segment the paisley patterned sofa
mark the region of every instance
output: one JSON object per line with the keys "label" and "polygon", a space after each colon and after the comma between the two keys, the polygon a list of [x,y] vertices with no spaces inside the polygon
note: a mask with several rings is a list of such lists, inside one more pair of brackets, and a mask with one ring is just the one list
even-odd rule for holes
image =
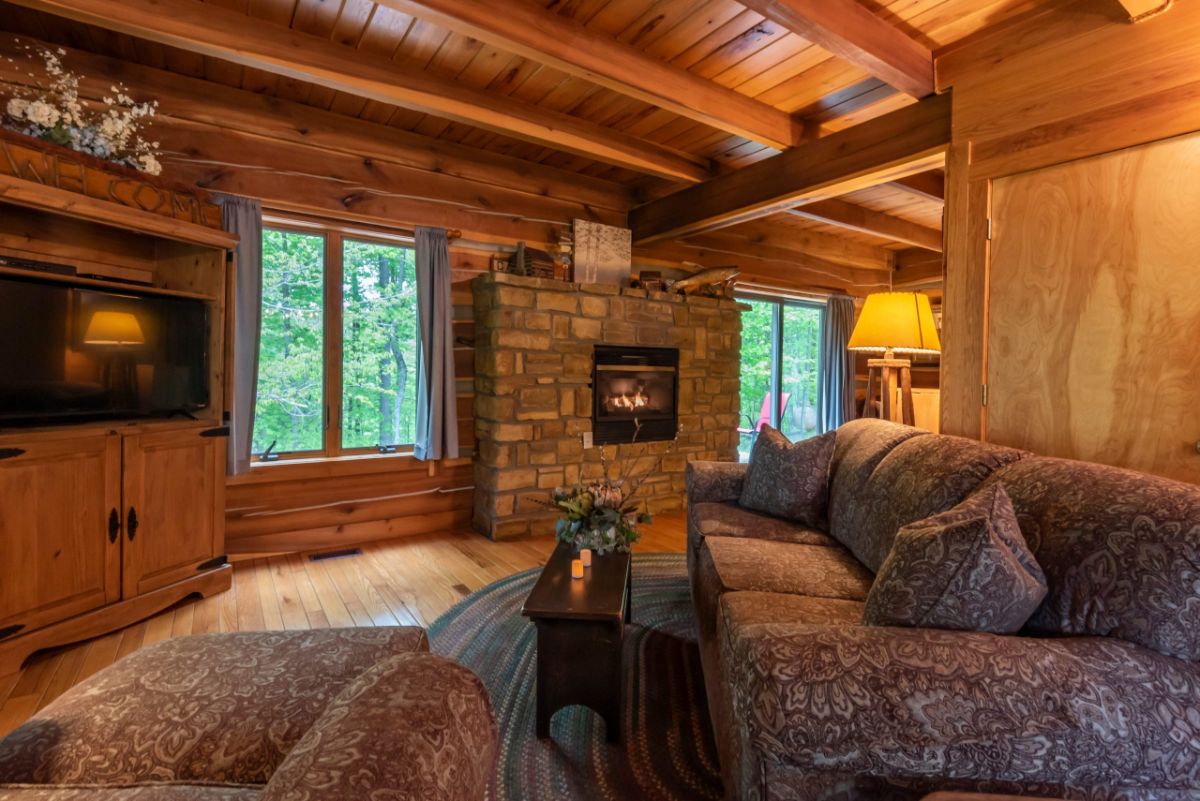
{"label": "paisley patterned sofa", "polygon": [[[818,531],[738,507],[745,465],[708,462],[688,466],[689,568],[709,702],[728,798],[751,800],[903,798],[942,788],[1092,799],[1200,799],[1200,488],[1125,470],[1058,459],[921,431],[878,420],[860,420],[838,429],[831,471],[828,523]],[[1049,593],[1018,636],[913,628],[862,626],[864,601],[899,527],[952,507],[991,482],[1003,482],[1026,540],[1046,575]]]}
{"label": "paisley patterned sofa", "polygon": [[201,635],[171,640],[140,650],[74,687],[0,742],[0,798],[8,801],[348,801],[359,799],[439,799],[465,801],[482,800],[493,769],[497,733],[488,697],[479,679],[467,669],[428,653],[423,629],[403,627]]}

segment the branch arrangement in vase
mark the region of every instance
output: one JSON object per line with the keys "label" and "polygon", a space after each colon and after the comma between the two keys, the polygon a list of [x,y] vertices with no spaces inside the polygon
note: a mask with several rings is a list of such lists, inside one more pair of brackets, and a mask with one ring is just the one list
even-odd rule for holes
{"label": "branch arrangement in vase", "polygon": [[570,543],[577,549],[588,548],[601,555],[616,551],[630,551],[632,544],[640,539],[639,525],[651,523],[651,515],[637,496],[647,478],[658,471],[663,461],[675,448],[676,438],[649,470],[634,475],[639,456],[632,456],[618,463],[615,477],[605,447],[600,448],[602,471],[601,478],[585,482],[582,477],[584,465],[580,466],[580,480],[574,487],[559,487],[553,491],[549,505],[565,514],[556,522],[556,535],[560,541]]}
{"label": "branch arrangement in vase", "polygon": [[[25,51],[30,62],[29,76],[32,87],[20,90],[6,102],[0,122],[5,127],[45,141],[154,175],[162,173],[157,156],[158,142],[145,139],[140,133],[156,113],[158,101],[136,102],[125,86],[119,83],[110,86],[108,95],[103,98],[103,108],[94,110],[79,95],[80,76],[64,67],[61,57],[67,53],[63,48],[52,50],[24,45],[21,49]],[[35,69],[39,69],[45,74],[40,78]]]}

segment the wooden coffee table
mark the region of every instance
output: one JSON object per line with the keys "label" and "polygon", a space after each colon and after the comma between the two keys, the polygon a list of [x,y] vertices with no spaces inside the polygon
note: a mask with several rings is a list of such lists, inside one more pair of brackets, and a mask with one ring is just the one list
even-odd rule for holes
{"label": "wooden coffee table", "polygon": [[581,580],[570,576],[570,565],[576,554],[569,544],[559,543],[525,602],[522,614],[530,618],[537,628],[537,737],[549,737],[551,717],[559,708],[575,704],[587,706],[605,719],[607,740],[612,743],[620,742],[623,701],[622,653],[624,626],[629,620],[631,605],[631,558],[627,552],[595,557]]}

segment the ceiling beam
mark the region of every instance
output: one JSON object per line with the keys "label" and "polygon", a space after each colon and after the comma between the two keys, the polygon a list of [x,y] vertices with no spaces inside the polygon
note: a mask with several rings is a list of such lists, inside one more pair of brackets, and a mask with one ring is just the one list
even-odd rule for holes
{"label": "ceiling beam", "polygon": [[930,49],[879,17],[855,0],[740,0],[746,6],[912,97],[923,98],[935,92],[932,53]]}
{"label": "ceiling beam", "polygon": [[750,165],[637,207],[629,213],[634,242],[647,242],[720,228],[773,214],[809,202],[827,199],[937,167],[942,163],[951,137],[949,94],[933,97]]}
{"label": "ceiling beam", "polygon": [[708,162],[571,116],[476,89],[387,61],[319,37],[298,32],[199,0],[14,0],[18,5],[317,85],[383,103],[405,107],[534,142],[651,175],[687,181],[699,181],[710,174]]}
{"label": "ceiling beam", "polygon": [[840,235],[778,223],[778,216],[766,219],[752,221],[720,230],[720,234],[727,239],[737,239],[756,246],[776,247],[809,255],[830,262],[861,269],[890,270],[894,259],[892,251]]}
{"label": "ceiling beam", "polygon": [[[159,101],[159,114],[294,144],[308,145],[366,160],[377,159],[430,172],[444,178],[455,178],[544,197],[567,199],[589,206],[625,211],[633,204],[631,190],[622,185],[531,162],[430,137],[269,96],[126,61],[68,48],[64,59],[80,76],[79,92],[82,97],[95,102],[112,93],[109,88],[114,81],[124,82],[139,99],[152,98]],[[26,37],[0,36],[0,81],[30,88],[37,82],[29,73],[26,46],[58,48]]]}
{"label": "ceiling beam", "polygon": [[829,199],[791,209],[788,213],[798,217],[918,247],[937,252],[943,251],[942,231],[929,228],[895,216],[872,210],[862,206],[837,199]]}
{"label": "ceiling beam", "polygon": [[803,123],[783,111],[649,55],[610,36],[598,33],[573,20],[521,0],[378,0],[381,4],[463,34],[704,124],[782,150],[804,141]]}
{"label": "ceiling beam", "polygon": [[909,249],[895,252],[895,269],[893,275],[893,288],[909,288],[920,286],[940,285],[943,280],[944,261],[941,254],[934,253],[920,249]]}
{"label": "ceiling beam", "polygon": [[945,199],[945,180],[943,175],[937,172],[931,171],[901,178],[889,183],[890,187],[927,200],[944,203]]}

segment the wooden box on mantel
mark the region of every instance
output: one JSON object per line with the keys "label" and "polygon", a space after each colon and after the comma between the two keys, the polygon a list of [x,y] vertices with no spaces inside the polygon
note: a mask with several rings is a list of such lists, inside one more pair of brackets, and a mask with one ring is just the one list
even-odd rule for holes
{"label": "wooden box on mantel", "polygon": [[[105,162],[10,131],[0,130],[0,257],[0,275],[104,290],[200,300],[209,308],[209,403],[196,420],[120,420],[0,430],[0,676],[13,672],[35,651],[97,636],[149,616],[191,595],[208,595],[230,587],[231,571],[224,554],[224,493],[226,377],[226,308],[235,275],[230,253],[238,238],[222,230],[220,210],[208,193]],[[39,268],[39,263],[58,266],[50,272]]]}

